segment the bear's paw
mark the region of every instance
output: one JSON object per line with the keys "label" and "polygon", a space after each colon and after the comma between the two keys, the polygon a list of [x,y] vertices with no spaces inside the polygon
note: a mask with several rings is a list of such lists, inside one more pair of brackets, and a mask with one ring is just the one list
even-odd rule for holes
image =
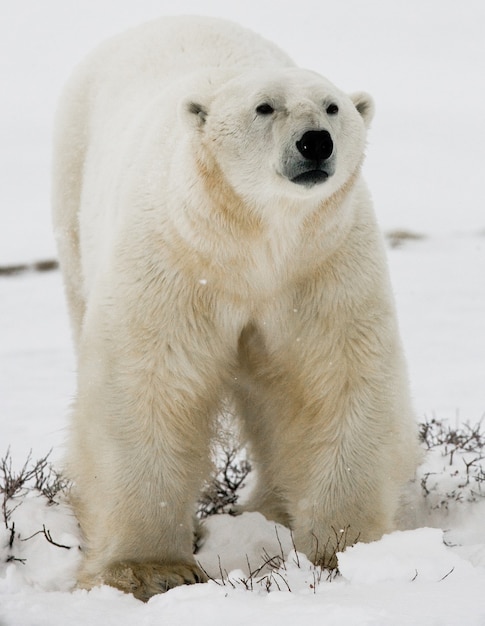
{"label": "bear's paw", "polygon": [[131,593],[136,598],[144,602],[148,601],[153,596],[165,592],[174,587],[186,584],[192,584],[206,582],[207,577],[196,563],[187,562],[167,564],[156,562],[119,561],[109,566],[96,578],[94,584],[81,584],[80,586],[89,588],[95,585],[104,584],[114,587],[126,593]]}

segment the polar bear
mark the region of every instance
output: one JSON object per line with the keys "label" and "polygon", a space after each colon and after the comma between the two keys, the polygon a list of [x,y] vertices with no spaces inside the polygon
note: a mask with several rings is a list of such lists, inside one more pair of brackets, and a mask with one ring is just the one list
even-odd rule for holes
{"label": "polar bear", "polygon": [[177,17],[153,21],[105,43],[78,68],[63,94],[56,127],[53,188],[54,222],[78,359],[77,396],[73,410],[66,467],[73,481],[73,500],[86,543],[78,584],[86,588],[107,582],[144,600],[176,585],[206,580],[193,557],[194,503],[211,470],[210,449],[222,403],[232,402],[259,472],[250,508],[291,527],[297,548],[319,563],[353,540],[372,541],[391,529],[401,487],[413,474],[417,457],[415,428],[383,247],[361,171],[368,127],[373,114],[373,102],[365,92],[348,96],[316,72],[300,69],[274,45],[235,24],[208,18]]}

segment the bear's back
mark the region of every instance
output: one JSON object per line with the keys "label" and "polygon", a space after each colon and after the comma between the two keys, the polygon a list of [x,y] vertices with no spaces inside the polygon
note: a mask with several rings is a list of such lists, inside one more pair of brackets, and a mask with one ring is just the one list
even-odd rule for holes
{"label": "bear's back", "polygon": [[220,19],[204,17],[179,16],[161,18],[138,26],[110,39],[99,46],[86,60],[84,67],[88,69],[91,80],[97,75],[100,82],[107,80],[112,86],[115,81],[125,88],[133,82],[139,88],[141,82],[152,87],[175,80],[185,75],[209,68],[243,68],[257,69],[270,66],[284,67],[294,65],[290,58],[276,46],[259,35],[232,22]]}

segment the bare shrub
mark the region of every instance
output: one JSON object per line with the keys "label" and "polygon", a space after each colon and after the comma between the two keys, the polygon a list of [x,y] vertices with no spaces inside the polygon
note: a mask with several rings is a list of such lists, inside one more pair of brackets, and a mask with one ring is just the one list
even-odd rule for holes
{"label": "bare shrub", "polygon": [[43,535],[49,543],[64,548],[54,541],[45,526],[32,536],[22,540],[20,535],[16,530],[14,518],[14,513],[27,495],[32,492],[36,493],[45,500],[48,505],[56,505],[67,494],[69,483],[49,462],[50,453],[33,463],[31,452],[25,462],[19,470],[14,470],[10,449],[0,461],[0,484],[1,512],[4,525],[8,532],[7,553],[6,562],[16,561],[22,563],[26,561],[15,556],[14,552],[17,541],[26,541],[39,534]]}
{"label": "bare shrub", "polygon": [[[448,509],[451,503],[475,502],[485,496],[485,473],[484,469],[485,451],[485,433],[482,425],[483,419],[474,424],[464,423],[454,427],[447,422],[432,418],[420,423],[420,438],[427,450],[437,452],[442,456],[446,466],[442,472],[423,472],[420,481],[423,496],[432,502],[431,509]],[[440,484],[445,475],[447,479],[445,489],[441,488]]]}
{"label": "bare shrub", "polygon": [[215,514],[226,513],[231,513],[239,498],[239,491],[244,486],[244,482],[251,470],[251,466],[244,453],[237,447],[233,447],[229,449],[222,449],[216,464],[216,472],[213,478],[203,491],[199,499],[197,515],[201,520]]}

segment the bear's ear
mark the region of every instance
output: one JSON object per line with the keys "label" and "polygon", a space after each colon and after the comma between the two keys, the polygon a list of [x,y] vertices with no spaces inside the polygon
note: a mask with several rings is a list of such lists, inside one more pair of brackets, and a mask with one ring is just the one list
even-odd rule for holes
{"label": "bear's ear", "polygon": [[374,116],[375,109],[374,102],[372,98],[368,93],[364,92],[357,92],[350,96],[357,110],[363,119],[366,127],[368,128]]}
{"label": "bear's ear", "polygon": [[190,100],[185,103],[184,108],[186,113],[195,125],[196,127],[201,128],[205,123],[207,118],[208,112],[207,108],[194,100]]}

